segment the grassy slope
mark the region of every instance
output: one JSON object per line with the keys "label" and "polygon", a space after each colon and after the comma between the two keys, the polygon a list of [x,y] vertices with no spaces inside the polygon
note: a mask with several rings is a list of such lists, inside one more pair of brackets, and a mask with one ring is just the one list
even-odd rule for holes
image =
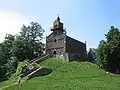
{"label": "grassy slope", "polygon": [[27,82],[25,82],[21,84],[13,85],[5,89],[6,90],[55,90],[77,90],[85,89],[94,90],[111,90],[109,89],[116,90],[120,90],[120,76],[107,74],[96,65],[93,64],[88,62],[66,62],[61,60],[55,59],[49,59],[39,64],[44,67],[50,68],[54,71],[52,73],[46,76],[37,77],[32,79]]}
{"label": "grassy slope", "polygon": [[16,83],[16,80],[19,78],[14,75],[12,75],[10,79],[9,77],[9,80],[3,81],[5,82],[0,83],[0,89],[1,90],[1,88],[2,88],[11,84]]}

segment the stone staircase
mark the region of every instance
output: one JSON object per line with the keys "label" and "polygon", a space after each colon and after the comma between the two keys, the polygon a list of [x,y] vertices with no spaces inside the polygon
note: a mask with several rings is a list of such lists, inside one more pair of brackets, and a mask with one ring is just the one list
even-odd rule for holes
{"label": "stone staircase", "polygon": [[41,69],[43,68],[41,67],[36,70],[27,75],[28,79],[32,77],[31,76],[37,72]]}
{"label": "stone staircase", "polygon": [[[23,73],[20,77],[19,75],[18,83],[22,81],[22,82],[36,76],[39,76],[40,73],[39,73],[42,68],[43,67],[35,68],[34,70],[34,65],[32,69],[28,69],[30,70],[25,73]],[[45,60],[50,57],[49,54],[47,54],[41,57],[38,57],[34,59],[30,60],[30,62],[28,63],[30,63],[29,67],[35,64],[35,63],[39,63]]]}
{"label": "stone staircase", "polygon": [[29,63],[36,63],[41,62],[50,57],[49,54],[45,54],[45,55],[38,57],[29,61]]}

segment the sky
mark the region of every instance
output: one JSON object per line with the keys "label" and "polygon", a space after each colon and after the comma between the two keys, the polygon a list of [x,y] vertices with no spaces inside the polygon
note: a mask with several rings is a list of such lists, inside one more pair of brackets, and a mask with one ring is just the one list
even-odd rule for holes
{"label": "sky", "polygon": [[62,23],[63,22],[64,24],[64,28],[66,28],[67,34],[67,35],[72,37],[80,41],[85,42],[86,40],[87,44],[87,50],[90,48],[97,48],[98,45],[100,41],[101,40],[105,39],[105,35],[109,30],[110,27],[113,26],[120,28],[120,0],[0,0],[0,41],[1,43],[4,39],[6,33],[16,34],[19,33],[21,28],[23,24],[28,25],[32,21],[39,22],[39,23],[45,31],[44,36],[48,36],[51,33],[50,28],[57,17],[59,13],[59,15]]}

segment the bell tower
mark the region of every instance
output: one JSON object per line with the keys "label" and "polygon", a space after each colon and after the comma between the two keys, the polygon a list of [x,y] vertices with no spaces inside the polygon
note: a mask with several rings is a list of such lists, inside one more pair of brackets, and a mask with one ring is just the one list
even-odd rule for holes
{"label": "bell tower", "polygon": [[51,30],[52,32],[53,30],[53,34],[56,35],[62,34],[65,30],[63,28],[63,23],[60,22],[60,17],[58,15],[57,20],[54,21],[53,26]]}

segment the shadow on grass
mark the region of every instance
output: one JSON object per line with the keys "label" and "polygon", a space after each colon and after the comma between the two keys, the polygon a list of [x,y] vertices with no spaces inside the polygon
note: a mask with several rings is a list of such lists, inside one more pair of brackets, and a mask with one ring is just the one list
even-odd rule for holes
{"label": "shadow on grass", "polygon": [[51,73],[52,71],[52,69],[48,68],[41,68],[40,70],[30,76],[29,75],[29,79],[34,78],[32,77],[44,76],[45,76]]}

